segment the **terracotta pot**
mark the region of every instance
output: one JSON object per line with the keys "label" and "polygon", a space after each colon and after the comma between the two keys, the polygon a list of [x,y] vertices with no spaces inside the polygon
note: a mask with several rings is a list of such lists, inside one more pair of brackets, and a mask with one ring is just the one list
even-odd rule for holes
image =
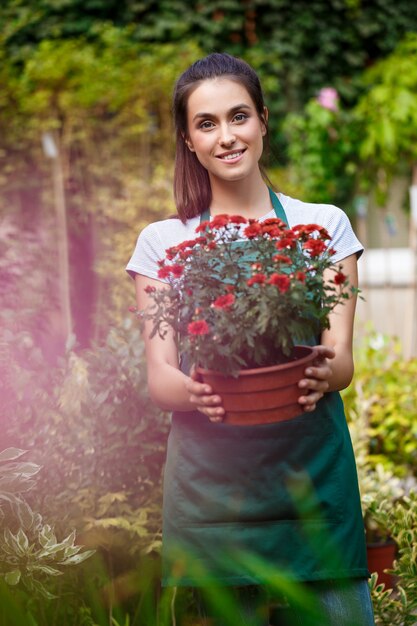
{"label": "terracotta pot", "polygon": [[241,370],[237,378],[230,376],[226,376],[219,372],[197,368],[197,372],[201,375],[203,381],[211,386],[214,392],[221,396],[223,405],[226,411],[224,422],[230,424],[243,426],[248,425],[262,424],[287,420],[299,415],[303,412],[298,400],[302,393],[297,384],[304,376],[304,370],[315,357],[315,351],[309,346],[297,346],[294,350],[294,360],[271,367]]}
{"label": "terracotta pot", "polygon": [[368,568],[371,573],[376,572],[378,573],[378,583],[384,583],[387,588],[393,588],[395,583],[393,576],[384,572],[384,570],[391,569],[396,555],[396,546],[395,541],[389,541],[382,543],[371,543],[367,544],[367,550]]}

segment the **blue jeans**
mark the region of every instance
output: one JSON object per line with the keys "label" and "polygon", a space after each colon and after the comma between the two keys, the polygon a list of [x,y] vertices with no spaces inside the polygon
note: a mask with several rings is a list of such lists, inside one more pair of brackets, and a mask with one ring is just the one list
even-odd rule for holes
{"label": "blue jeans", "polygon": [[[282,600],[269,611],[267,607],[268,602],[266,591],[261,587],[239,587],[232,590],[234,602],[237,613],[234,620],[235,626],[375,626],[373,611],[368,583],[366,579],[322,581],[304,584],[309,600],[308,605],[302,602],[298,603]],[[220,608],[216,611],[208,608],[207,604],[198,592],[197,601],[200,617],[205,618],[210,626],[225,626],[232,622],[219,614]]]}

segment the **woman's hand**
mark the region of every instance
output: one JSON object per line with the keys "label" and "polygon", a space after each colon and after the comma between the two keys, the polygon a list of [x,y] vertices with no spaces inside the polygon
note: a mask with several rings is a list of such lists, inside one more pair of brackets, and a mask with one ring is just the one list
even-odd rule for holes
{"label": "woman's hand", "polygon": [[311,365],[307,367],[304,373],[306,377],[300,380],[298,385],[303,393],[298,400],[305,412],[310,412],[314,410],[318,401],[322,398],[325,392],[329,390],[329,380],[332,375],[332,368],[329,359],[335,358],[335,352],[332,348],[322,345],[314,346],[316,356]]}
{"label": "woman's hand", "polygon": [[224,408],[221,405],[221,397],[217,394],[213,394],[212,388],[208,385],[200,381],[199,377],[193,367],[189,376],[186,380],[185,385],[189,395],[189,399],[192,404],[194,404],[196,409],[205,415],[213,422],[222,422],[225,412]]}

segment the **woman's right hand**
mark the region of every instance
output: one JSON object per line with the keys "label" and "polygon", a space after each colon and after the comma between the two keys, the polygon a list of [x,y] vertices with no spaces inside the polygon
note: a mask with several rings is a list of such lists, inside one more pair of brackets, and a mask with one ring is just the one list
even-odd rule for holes
{"label": "woman's right hand", "polygon": [[213,394],[212,388],[208,384],[202,383],[194,368],[192,368],[190,375],[186,380],[185,385],[188,392],[190,402],[195,405],[195,408],[209,418],[211,422],[220,422],[224,419],[225,410],[221,404],[222,400],[218,394]]}

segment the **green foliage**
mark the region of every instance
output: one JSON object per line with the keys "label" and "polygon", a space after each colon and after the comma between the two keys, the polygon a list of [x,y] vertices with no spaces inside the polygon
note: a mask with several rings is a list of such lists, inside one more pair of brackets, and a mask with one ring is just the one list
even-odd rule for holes
{"label": "green foliage", "polygon": [[48,368],[33,344],[27,340],[22,344],[20,337],[9,341],[9,364],[14,370],[10,383],[7,414],[4,419],[10,441],[18,441],[30,450],[33,458],[44,466],[36,492],[36,499],[56,525],[74,523],[85,533],[84,539],[94,546],[98,543],[109,546],[124,544],[131,554],[159,549],[161,530],[160,508],[161,496],[160,484],[167,428],[166,418],[152,404],[147,396],[143,358],[143,346],[138,329],[133,329],[131,320],[127,320],[121,328],[112,330],[103,345],[78,353],[71,350],[58,368]]}
{"label": "green foliage", "polygon": [[417,359],[403,360],[396,343],[375,333],[358,352],[354,382],[343,395],[348,416],[354,423],[360,417],[364,422],[363,426],[367,449],[367,459],[374,467],[379,463],[398,476],[417,475],[417,458],[416,439],[417,429],[415,417],[417,402],[417,392],[415,384],[417,372]]}
{"label": "green foliage", "polygon": [[377,578],[374,574],[371,581],[371,587],[377,626],[413,626],[416,622],[417,599],[417,493],[412,493],[407,497],[393,506],[389,500],[385,500],[374,506],[371,512],[374,518],[381,527],[385,527],[398,545],[398,554],[392,569],[392,575],[398,579],[396,590],[385,589],[384,585],[378,584]]}
{"label": "green foliage", "polygon": [[368,70],[363,77],[363,82],[366,88],[364,95],[360,98],[354,113],[361,126],[363,135],[360,148],[361,156],[365,163],[368,162],[368,173],[370,177],[379,169],[379,186],[381,191],[385,191],[391,174],[398,172],[398,166],[408,164],[408,168],[417,161],[417,33],[410,33],[386,59],[380,61]]}
{"label": "green foliage", "polygon": [[9,448],[0,452],[0,531],[2,535],[0,543],[0,575],[7,584],[14,587],[20,583],[32,594],[38,594],[47,599],[55,597],[48,589],[49,578],[63,575],[62,566],[78,565],[92,555],[92,551],[81,552],[81,546],[75,544],[76,531],[71,532],[65,539],[58,541],[53,529],[49,524],[45,524],[40,513],[35,514],[22,494],[27,492],[35,487],[34,477],[41,468],[37,464],[19,460],[27,451],[15,448]]}
{"label": "green foliage", "polygon": [[355,187],[357,172],[357,154],[359,142],[358,128],[349,112],[341,108],[330,110],[322,105],[314,98],[307,105],[302,113],[291,113],[287,116],[284,127],[288,142],[288,155],[290,159],[290,174],[302,190],[302,196],[311,202],[323,202],[342,206],[349,212]]}

